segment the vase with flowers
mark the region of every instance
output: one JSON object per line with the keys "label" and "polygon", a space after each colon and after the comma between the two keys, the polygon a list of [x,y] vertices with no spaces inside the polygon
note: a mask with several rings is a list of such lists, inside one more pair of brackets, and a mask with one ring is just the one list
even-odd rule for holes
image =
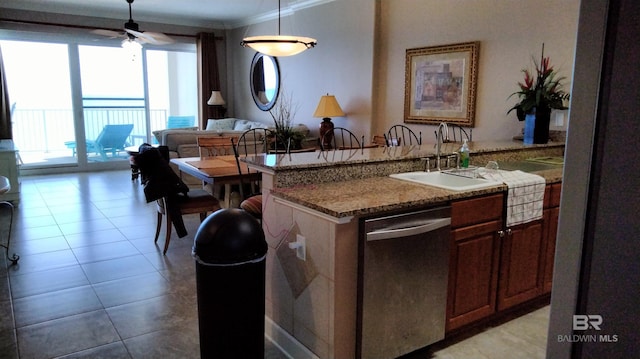
{"label": "vase with flowers", "polygon": [[567,78],[558,74],[551,65],[549,57],[544,57],[544,44],[543,42],[540,62],[538,62],[532,57],[535,68],[535,74],[533,74],[527,69],[523,69],[524,77],[524,82],[518,82],[519,90],[508,97],[517,96],[519,100],[507,113],[515,110],[519,121],[524,121],[528,114],[530,118],[535,118],[533,138],[533,143],[547,143],[549,136],[549,128],[551,109],[559,109],[563,110],[568,108],[563,104],[570,98],[570,94],[564,91],[562,82]]}

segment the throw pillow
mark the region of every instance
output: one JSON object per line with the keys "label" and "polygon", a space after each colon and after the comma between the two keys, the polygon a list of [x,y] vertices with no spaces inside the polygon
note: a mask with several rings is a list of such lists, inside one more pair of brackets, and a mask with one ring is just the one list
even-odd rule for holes
{"label": "throw pillow", "polygon": [[236,120],[234,126],[233,125],[233,130],[238,131],[245,131],[250,129],[251,128],[251,124],[250,121],[246,120]]}
{"label": "throw pillow", "polygon": [[236,118],[226,118],[224,119],[210,119],[208,120],[206,130],[233,130],[234,126],[234,125],[237,120]]}

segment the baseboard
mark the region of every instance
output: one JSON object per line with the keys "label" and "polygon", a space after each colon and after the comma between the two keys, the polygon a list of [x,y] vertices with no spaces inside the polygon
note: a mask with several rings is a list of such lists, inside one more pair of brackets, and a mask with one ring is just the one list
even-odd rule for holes
{"label": "baseboard", "polygon": [[319,359],[319,357],[317,356],[287,332],[269,318],[265,316],[265,337],[269,340],[285,354],[289,359]]}

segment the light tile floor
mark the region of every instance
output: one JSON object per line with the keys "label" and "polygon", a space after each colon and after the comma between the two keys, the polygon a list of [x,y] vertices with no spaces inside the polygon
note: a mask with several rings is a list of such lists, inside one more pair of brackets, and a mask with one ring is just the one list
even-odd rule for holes
{"label": "light tile floor", "polygon": [[[195,265],[190,253],[194,235],[199,225],[198,215],[185,216],[189,236],[179,239],[174,233],[167,256],[162,255],[163,238],[153,244],[156,217],[154,204],[147,204],[139,182],[131,182],[128,170],[96,173],[22,177],[21,203],[16,210],[10,255],[14,252],[22,256],[17,266],[8,267],[3,252],[0,261],[0,358],[199,358],[199,342],[195,282]],[[411,354],[408,358],[493,358],[543,358],[549,312],[547,307],[434,352],[428,349]],[[266,358],[287,358],[272,344],[266,340]],[[0,232],[6,232],[7,216],[2,212],[0,219]],[[3,244],[7,234],[0,233]]]}
{"label": "light tile floor", "polygon": [[[17,253],[21,257],[17,265],[8,267],[2,250],[0,262],[0,358],[199,358],[199,339],[195,281],[195,264],[190,252],[199,225],[198,215],[186,216],[185,221],[189,236],[178,239],[174,232],[167,256],[162,255],[163,237],[155,245],[152,239],[155,232],[156,220],[155,203],[147,204],[139,182],[131,182],[128,170],[85,174],[72,174],[22,177],[20,205],[16,208],[10,254]],[[272,344],[265,339],[266,358],[287,358]],[[5,244],[9,218],[4,211],[0,216],[0,240]]]}

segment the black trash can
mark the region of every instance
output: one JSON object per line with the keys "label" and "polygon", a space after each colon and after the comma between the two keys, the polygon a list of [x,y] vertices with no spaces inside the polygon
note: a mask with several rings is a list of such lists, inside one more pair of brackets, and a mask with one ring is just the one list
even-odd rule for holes
{"label": "black trash can", "polygon": [[265,275],[265,261],[267,249],[264,233],[259,222],[252,216],[239,209],[224,209],[211,214],[200,226],[194,238],[193,256],[196,262],[196,278],[201,359],[215,358],[264,358]]}

